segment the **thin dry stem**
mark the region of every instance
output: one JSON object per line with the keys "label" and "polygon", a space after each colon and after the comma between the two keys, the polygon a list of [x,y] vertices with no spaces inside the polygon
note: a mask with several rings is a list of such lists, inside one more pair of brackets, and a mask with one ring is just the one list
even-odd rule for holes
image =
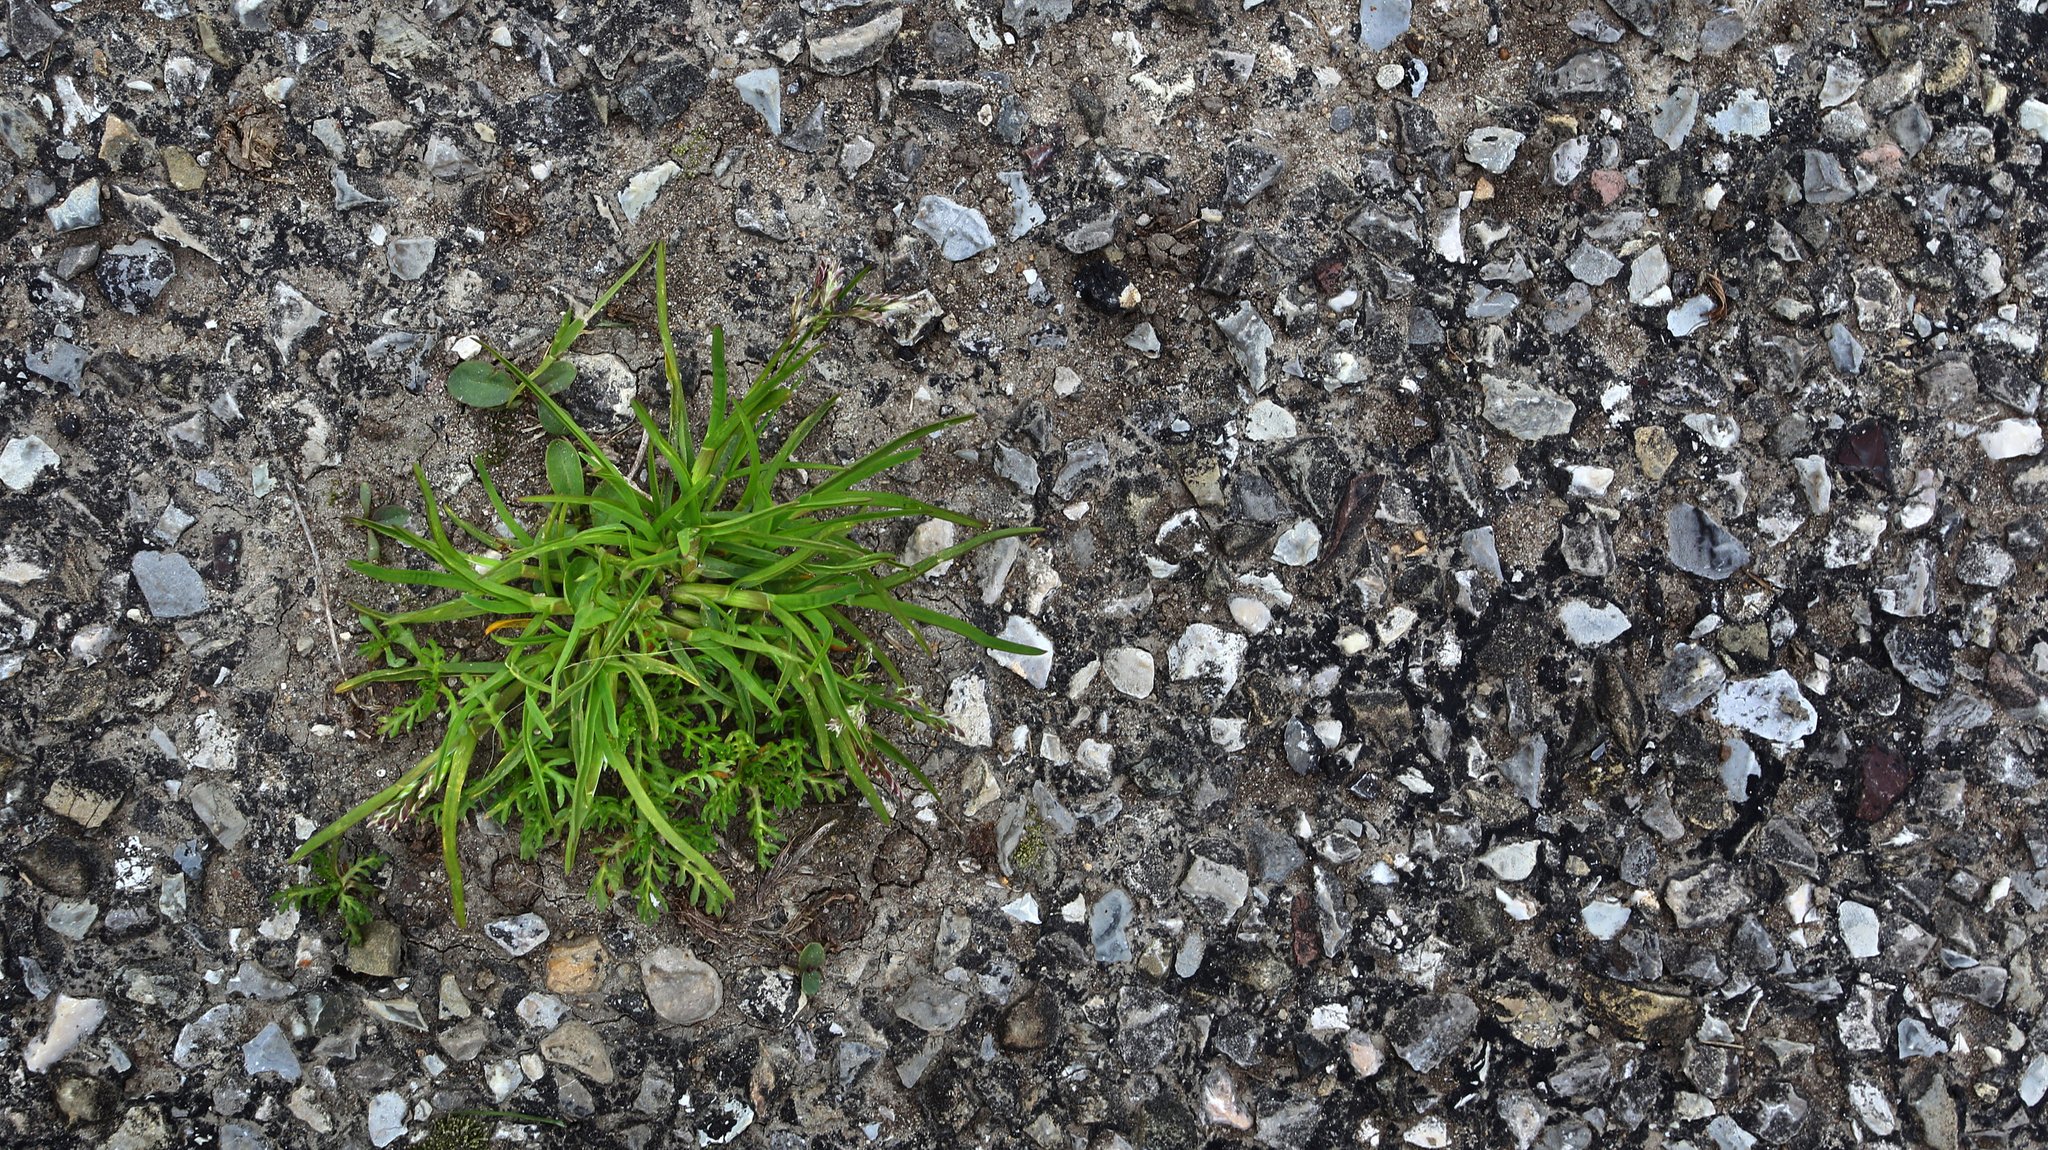
{"label": "thin dry stem", "polygon": [[312,568],[333,657],[338,673],[345,673],[344,660],[331,608],[322,560],[315,539],[296,493],[294,484],[288,474],[278,483],[285,491],[300,526],[312,558]]}

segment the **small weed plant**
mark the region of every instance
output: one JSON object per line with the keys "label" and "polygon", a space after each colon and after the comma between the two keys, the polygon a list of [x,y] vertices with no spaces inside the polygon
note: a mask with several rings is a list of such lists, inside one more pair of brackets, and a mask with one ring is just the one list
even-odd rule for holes
{"label": "small weed plant", "polygon": [[800,977],[800,991],[805,998],[815,998],[821,989],[826,957],[825,949],[821,943],[813,941],[804,945],[799,951],[797,964]]}
{"label": "small weed plant", "polygon": [[361,945],[366,929],[374,917],[375,884],[372,877],[388,861],[385,855],[375,853],[351,857],[339,843],[331,842],[304,854],[313,881],[288,887],[274,895],[274,904],[281,909],[311,910],[320,914],[332,914],[339,918],[344,939],[351,947]]}
{"label": "small weed plant", "polygon": [[[458,830],[476,814],[516,829],[526,858],[559,849],[565,871],[589,864],[593,899],[629,895],[650,921],[676,896],[716,914],[734,895],[713,858],[724,838],[765,868],[784,841],[777,822],[808,802],[840,799],[850,787],[886,816],[877,784],[892,785],[896,768],[929,783],[882,725],[934,726],[942,722],[906,683],[874,624],[897,625],[922,646],[927,625],[1000,651],[1037,653],[899,596],[898,589],[937,565],[1028,528],[989,530],[962,514],[867,485],[920,455],[925,441],[963,419],[921,425],[848,465],[799,456],[833,403],[821,402],[775,437],[804,369],[829,327],[844,319],[881,320],[891,307],[827,263],[793,305],[787,336],[743,389],[731,378],[721,331],[711,332],[709,393],[702,418],[693,421],[669,320],[665,250],[654,247],[582,313],[567,313],[537,364],[525,370],[494,350],[450,374],[450,395],[476,408],[530,400],[552,438],[543,459],[548,491],[525,498],[522,518],[479,459],[475,470],[493,520],[483,525],[459,517],[416,469],[424,531],[394,513],[369,513],[357,524],[414,559],[350,564],[375,581],[425,589],[437,601],[397,613],[359,607],[371,669],[339,685],[343,693],[383,685],[399,692],[380,724],[386,736],[439,727],[437,745],[394,782],[313,836],[294,857],[312,857],[359,822],[426,818],[438,827],[455,921],[466,921]],[[566,352],[651,259],[654,317],[669,403],[663,419],[636,403],[642,456],[623,468],[554,398],[575,374]],[[875,526],[910,517],[943,519],[970,528],[970,538],[908,567],[864,541]]]}

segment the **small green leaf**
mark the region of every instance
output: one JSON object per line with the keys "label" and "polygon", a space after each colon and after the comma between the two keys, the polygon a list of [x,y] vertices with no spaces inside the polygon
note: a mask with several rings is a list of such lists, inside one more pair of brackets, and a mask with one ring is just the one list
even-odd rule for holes
{"label": "small green leaf", "polygon": [[574,364],[566,360],[557,359],[551,362],[534,377],[534,383],[545,394],[556,395],[570,385],[576,377],[577,370]]}
{"label": "small green leaf", "polygon": [[559,496],[580,497],[585,494],[585,471],[582,458],[574,444],[565,439],[554,439],[547,445],[545,456],[546,470],[551,487]]}
{"label": "small green leaf", "polygon": [[457,401],[471,407],[489,409],[504,406],[515,394],[516,384],[509,374],[495,368],[485,359],[471,359],[457,366],[449,375],[446,386],[448,394]]}
{"label": "small green leaf", "polygon": [[816,998],[821,988],[822,980],[821,973],[815,969],[802,972],[800,986],[802,995],[807,998]]}
{"label": "small green leaf", "polygon": [[369,518],[376,522],[387,526],[403,528],[409,524],[410,511],[402,505],[383,505],[370,512]]}
{"label": "small green leaf", "polygon": [[821,943],[813,941],[801,948],[798,961],[801,969],[816,971],[822,968],[826,958],[825,950]]}

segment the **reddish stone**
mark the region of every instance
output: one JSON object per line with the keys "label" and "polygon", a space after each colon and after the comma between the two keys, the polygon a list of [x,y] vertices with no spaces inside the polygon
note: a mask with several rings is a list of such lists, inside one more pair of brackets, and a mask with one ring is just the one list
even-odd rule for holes
{"label": "reddish stone", "polygon": [[1857,818],[1872,822],[1882,819],[1905,793],[1913,778],[1913,772],[1899,754],[1882,747],[1872,746],[1863,749],[1858,758],[1860,776],[1858,805],[1855,813]]}
{"label": "reddish stone", "polygon": [[1588,174],[1589,185],[1601,198],[1602,206],[1611,206],[1627,189],[1626,175],[1622,172],[1612,169],[1597,169]]}
{"label": "reddish stone", "polygon": [[1839,439],[1836,455],[1837,466],[1845,472],[1870,475],[1888,485],[1891,479],[1892,465],[1889,440],[1882,424],[1872,421],[1856,425],[1844,431]]}
{"label": "reddish stone", "polygon": [[1316,922],[1316,910],[1312,896],[1305,891],[1295,893],[1291,906],[1291,938],[1293,957],[1298,967],[1309,967],[1321,957]]}
{"label": "reddish stone", "polygon": [[1318,261],[1312,268],[1311,273],[1320,293],[1326,298],[1336,295],[1342,289],[1346,270],[1346,260],[1341,256],[1330,256]]}

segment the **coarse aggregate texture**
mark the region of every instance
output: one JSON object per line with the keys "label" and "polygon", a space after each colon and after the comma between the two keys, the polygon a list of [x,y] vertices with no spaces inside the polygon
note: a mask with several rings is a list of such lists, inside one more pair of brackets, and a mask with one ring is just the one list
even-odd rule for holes
{"label": "coarse aggregate texture", "polygon": [[[1943,3],[1004,0],[570,4],[6,1],[0,43],[0,1144],[27,1147],[575,1146],[966,1147],[2015,1147],[2048,1142],[2043,936],[2048,930],[2048,651],[2042,318],[2048,295],[2048,23],[2040,0]],[[996,524],[1043,528],[937,570],[908,591],[989,631],[1045,639],[1047,657],[999,660],[950,638],[906,664],[953,734],[914,743],[935,792],[899,780],[890,823],[851,803],[813,810],[769,872],[728,854],[739,900],[722,920],[599,906],[494,825],[464,835],[472,929],[451,925],[434,832],[422,821],[359,836],[386,855],[380,922],[351,953],[332,924],[271,907],[296,844],[424,752],[374,737],[380,701],[331,693],[356,666],[348,604],[401,601],[351,574],[361,497],[403,506],[412,469],[481,510],[474,457],[516,491],[537,490],[541,434],[527,413],[459,408],[441,381],[486,342],[523,356],[658,239],[689,361],[719,324],[737,361],[766,358],[821,254],[912,300],[887,328],[836,332],[804,387],[845,397],[812,443],[846,460],[933,418],[975,414],[891,482]],[[646,292],[624,295],[581,345],[571,409],[629,460],[632,399],[665,404]],[[879,550],[931,554],[938,529],[908,527]],[[814,996],[797,955],[825,946]]]}

